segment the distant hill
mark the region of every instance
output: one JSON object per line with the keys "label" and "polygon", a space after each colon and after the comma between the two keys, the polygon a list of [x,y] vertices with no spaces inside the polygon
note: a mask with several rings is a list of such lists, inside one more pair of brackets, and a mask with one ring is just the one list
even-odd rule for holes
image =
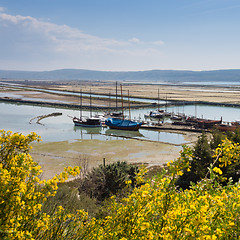
{"label": "distant hill", "polygon": [[98,71],[78,69],[59,69],[61,70],[45,71],[22,71],[4,70],[0,70],[0,79],[35,80],[100,80],[123,80],[146,81],[153,81],[176,82],[199,82],[203,81],[208,82],[214,81],[235,82],[240,82],[240,69],[228,70],[199,71],[192,71],[170,70],[160,70],[138,71],[127,71],[123,72],[105,71]]}

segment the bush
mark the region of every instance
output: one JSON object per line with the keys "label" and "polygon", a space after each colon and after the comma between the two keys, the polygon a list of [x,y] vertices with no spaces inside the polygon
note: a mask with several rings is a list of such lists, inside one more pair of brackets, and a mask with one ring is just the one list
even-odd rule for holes
{"label": "bush", "polygon": [[[147,181],[139,187],[134,189],[130,195],[119,202],[112,198],[112,202],[109,208],[109,215],[103,219],[98,220],[92,219],[79,233],[78,237],[83,240],[83,236],[87,239],[159,239],[167,240],[172,239],[220,239],[222,240],[239,239],[240,227],[240,221],[239,217],[240,207],[239,201],[240,191],[240,186],[237,182],[234,186],[230,180],[226,187],[220,184],[223,179],[221,167],[226,165],[230,165],[234,162],[239,164],[240,154],[240,147],[226,140],[215,152],[214,157],[214,163],[208,168],[209,176],[200,181],[189,189],[184,191],[176,191],[175,182],[178,176],[182,174],[182,167],[189,168],[189,159],[191,152],[188,147],[184,148],[179,158],[174,162],[168,164],[169,172],[164,171],[153,179]],[[137,179],[141,178],[138,173]]]}
{"label": "bush", "polygon": [[[39,239],[43,240],[56,239],[66,239],[70,240],[81,239],[122,239],[161,239],[165,240],[174,239],[214,239],[227,240],[240,238],[240,206],[239,202],[240,190],[240,183],[234,183],[223,176],[223,168],[240,163],[240,145],[225,139],[214,152],[212,157],[213,162],[209,167],[206,177],[187,190],[183,191],[177,191],[175,186],[177,178],[183,174],[182,170],[190,167],[192,152],[189,147],[184,147],[178,159],[172,163],[168,163],[168,171],[164,169],[159,175],[149,181],[144,179],[146,169],[140,169],[134,176],[135,186],[125,197],[119,200],[113,195],[109,200],[109,205],[106,209],[107,216],[97,219],[88,217],[86,211],[80,210],[73,214],[59,206],[55,212],[47,214],[42,211],[42,205],[48,197],[55,195],[57,188],[57,183],[67,178],[68,173],[78,173],[77,169],[70,168],[64,173],[48,181],[41,181],[37,178],[41,168],[34,163],[28,153],[29,143],[38,138],[34,133],[26,136],[3,131],[0,139],[1,149],[0,178],[0,239]],[[65,196],[72,196],[65,184],[55,200],[64,204],[61,199]],[[225,187],[221,185],[222,181],[228,181]],[[121,182],[117,181],[116,186],[122,186]],[[130,187],[131,181],[127,181],[126,185]],[[124,175],[118,174],[120,179]]]}
{"label": "bush", "polygon": [[[214,153],[220,144],[225,141],[225,134],[215,131],[212,139],[209,143],[207,137],[204,133],[198,137],[198,140],[194,147],[191,149],[191,153],[189,161],[190,165],[183,170],[183,174],[180,176],[176,182],[177,187],[183,189],[188,189],[191,185],[191,183],[196,183],[207,176],[209,173],[209,168],[212,163],[213,165],[214,157]],[[222,167],[222,175],[227,179],[232,178],[233,182],[237,182],[240,177],[240,167],[239,163],[232,163],[231,165],[227,165]],[[231,133],[232,139],[236,140],[238,133]],[[226,185],[228,181],[222,181],[221,184]],[[218,164],[220,163],[216,163],[217,167],[219,167]]]}
{"label": "bush", "polygon": [[184,169],[183,174],[182,176],[179,176],[177,183],[176,181],[177,186],[183,189],[186,189],[190,187],[191,183],[191,182],[195,183],[205,177],[207,173],[208,169],[208,168],[213,161],[212,156],[212,151],[208,142],[207,136],[203,133],[202,135],[198,137],[198,140],[194,147],[193,146],[190,163],[190,168],[188,168]]}
{"label": "bush", "polygon": [[26,136],[18,133],[7,132],[2,130],[0,133],[0,144],[1,148],[0,157],[0,233],[0,239],[33,239],[38,236],[44,235],[45,233],[54,221],[54,215],[52,218],[48,215],[42,212],[42,205],[48,197],[55,195],[58,182],[63,182],[67,179],[69,174],[75,175],[79,173],[79,169],[75,168],[73,169],[69,167],[66,171],[59,175],[56,175],[53,179],[40,181],[38,177],[42,171],[40,166],[32,160],[31,156],[29,155],[30,143],[36,140],[40,142],[40,138],[34,132]]}
{"label": "bush", "polygon": [[106,165],[107,166],[101,165],[98,167],[93,169],[84,179],[80,180],[80,185],[78,189],[80,193],[84,192],[85,193],[92,198],[96,198],[98,201],[102,201],[108,198],[112,195],[116,194],[122,190],[126,187],[126,181],[131,181],[131,185],[134,186],[135,184],[135,178],[138,167],[130,165],[125,162],[118,162]]}

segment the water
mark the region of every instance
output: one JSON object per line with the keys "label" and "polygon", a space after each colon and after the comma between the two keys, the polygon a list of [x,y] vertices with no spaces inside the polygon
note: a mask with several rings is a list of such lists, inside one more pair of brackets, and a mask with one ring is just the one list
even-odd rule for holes
{"label": "water", "polygon": [[[77,128],[73,126],[72,120],[67,116],[79,116],[79,112],[75,110],[71,110],[55,108],[24,105],[9,104],[5,103],[0,103],[0,129],[11,130],[14,132],[20,132],[24,134],[27,134],[33,131],[40,135],[44,141],[61,141],[77,139],[92,139],[107,140],[128,138],[132,138],[177,144],[182,144],[186,143],[182,135],[180,134],[169,133],[140,129],[139,132],[123,131],[117,131],[115,132],[111,130],[102,128],[96,129]],[[229,122],[237,120],[240,120],[240,108],[218,106],[202,105],[183,105],[175,107],[173,106],[167,108],[167,111],[177,113],[179,112],[188,115],[196,116],[200,118],[215,119],[217,120],[221,118],[225,122]],[[131,109],[131,118],[137,120],[150,120],[143,117],[147,112],[156,110],[156,108],[151,108],[147,109]],[[29,122],[31,119],[41,115],[46,115],[55,112],[61,112],[62,116],[52,117],[41,120],[42,125],[37,124],[34,120],[31,125]],[[89,111],[83,111],[83,116],[89,116]],[[164,121],[170,122],[170,119],[164,119]],[[123,113],[128,115],[128,110]],[[93,115],[98,113],[93,111]]]}
{"label": "water", "polygon": [[[75,139],[86,139],[111,140],[131,138],[135,139],[148,140],[152,141],[176,144],[183,144],[187,142],[184,139],[183,135],[179,134],[144,130],[146,129],[141,129],[137,132],[117,130],[113,130],[106,128],[90,128],[74,127],[72,120],[69,116],[79,116],[79,112],[75,110],[71,110],[55,108],[33,106],[27,105],[21,105],[0,103],[0,129],[9,130],[22,133],[26,135],[33,131],[42,137],[43,141],[71,141]],[[44,125],[37,124],[35,117],[49,114],[54,112],[62,112],[61,116],[46,118],[40,121]],[[82,115],[89,116],[89,112],[84,110]],[[32,120],[30,125],[31,118]]]}
{"label": "water", "polygon": [[[184,113],[191,116],[196,116],[200,118],[214,119],[217,120],[222,118],[223,121],[228,122],[234,121],[240,119],[240,108],[230,107],[221,106],[203,105],[183,105],[179,106],[172,106],[167,108],[166,110],[171,113]],[[150,108],[146,109],[140,109],[132,110],[131,112],[131,116],[136,119],[140,119],[143,120],[144,118],[144,113],[148,113],[152,111],[156,110],[156,108]],[[165,110],[165,108],[161,108],[159,109]],[[163,121],[170,121],[167,119]],[[128,114],[127,110],[125,114]]]}
{"label": "water", "polygon": [[201,85],[212,86],[210,85],[215,86],[240,86],[240,82],[238,81],[225,81],[227,82],[221,81],[209,81],[211,82],[205,81],[201,81],[196,82],[181,82],[181,85]]}

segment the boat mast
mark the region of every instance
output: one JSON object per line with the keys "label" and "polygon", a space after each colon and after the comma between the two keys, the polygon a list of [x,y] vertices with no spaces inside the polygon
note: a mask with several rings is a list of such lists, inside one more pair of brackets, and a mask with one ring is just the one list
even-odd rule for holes
{"label": "boat mast", "polygon": [[91,92],[91,88],[90,90],[90,116],[92,119],[92,105]]}
{"label": "boat mast", "polygon": [[109,107],[108,111],[110,114],[111,102],[111,93],[109,91]]}
{"label": "boat mast", "polygon": [[166,101],[165,108],[165,112],[167,112],[167,92],[166,94]]}
{"label": "boat mast", "polygon": [[120,84],[121,89],[121,93],[122,107],[122,115],[124,121],[124,117],[123,104],[123,99],[122,88],[122,84]]}
{"label": "boat mast", "polygon": [[159,87],[158,89],[158,113],[159,111]]}
{"label": "boat mast", "polygon": [[117,101],[118,103],[117,96],[117,80],[116,83],[116,112],[118,108],[118,106]]}
{"label": "boat mast", "polygon": [[197,118],[197,110],[196,99],[195,102],[195,118]]}
{"label": "boat mast", "polygon": [[80,120],[82,120],[82,89],[80,89]]}
{"label": "boat mast", "polygon": [[129,120],[131,120],[131,116],[130,105],[129,93],[129,89],[128,92],[128,97],[129,111]]}

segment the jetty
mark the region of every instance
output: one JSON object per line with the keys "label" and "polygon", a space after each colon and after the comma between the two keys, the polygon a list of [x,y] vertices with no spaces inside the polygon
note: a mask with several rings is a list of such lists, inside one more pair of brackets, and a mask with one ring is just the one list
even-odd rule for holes
{"label": "jetty", "polygon": [[209,130],[208,129],[196,128],[192,127],[194,126],[188,126],[174,125],[170,123],[165,123],[161,124],[155,123],[144,123],[141,127],[141,129],[165,131],[180,131],[193,132],[200,133],[204,131],[205,132],[209,132]]}

